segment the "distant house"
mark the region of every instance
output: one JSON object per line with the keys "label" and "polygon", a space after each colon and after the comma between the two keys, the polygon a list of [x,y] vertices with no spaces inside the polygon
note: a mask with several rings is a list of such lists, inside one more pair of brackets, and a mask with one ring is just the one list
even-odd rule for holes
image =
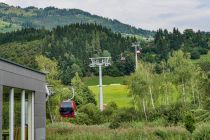
{"label": "distant house", "polygon": [[45,130],[46,124],[46,110],[45,103],[46,97],[45,78],[45,74],[31,69],[15,63],[2,59],[0,59],[0,140],[8,139],[13,140],[45,140],[46,134]]}

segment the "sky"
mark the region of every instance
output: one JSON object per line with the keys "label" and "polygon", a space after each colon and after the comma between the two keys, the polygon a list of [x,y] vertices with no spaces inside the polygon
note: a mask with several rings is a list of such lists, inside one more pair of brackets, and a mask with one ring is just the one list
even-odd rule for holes
{"label": "sky", "polygon": [[0,1],[11,5],[24,7],[33,6],[41,8],[52,6],[59,8],[65,8],[69,9],[74,8],[80,9],[91,13],[97,15],[113,19],[116,19],[124,23],[129,24],[136,27],[151,30],[156,30],[160,28],[171,30],[175,27],[180,29],[182,31],[187,28],[191,28],[195,30],[210,31],[210,0],[0,0]]}

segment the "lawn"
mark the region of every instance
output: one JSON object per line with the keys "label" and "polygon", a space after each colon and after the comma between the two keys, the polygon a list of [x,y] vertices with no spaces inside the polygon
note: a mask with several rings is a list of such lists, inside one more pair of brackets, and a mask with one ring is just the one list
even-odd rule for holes
{"label": "lawn", "polygon": [[[113,101],[120,107],[124,107],[131,106],[131,99],[132,98],[128,97],[128,89],[126,85],[106,85],[108,86],[103,86],[103,94],[104,104],[106,104]],[[89,89],[97,96],[95,96],[98,103],[99,96],[98,98],[99,92],[99,87],[97,86],[89,86]]]}

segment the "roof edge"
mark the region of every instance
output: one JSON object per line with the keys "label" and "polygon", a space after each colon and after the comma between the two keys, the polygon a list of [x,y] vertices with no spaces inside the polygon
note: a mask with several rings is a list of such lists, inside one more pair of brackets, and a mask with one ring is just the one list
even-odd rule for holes
{"label": "roof edge", "polygon": [[2,61],[16,66],[29,70],[43,75],[46,75],[46,73],[33,69],[26,66],[24,66],[20,64],[14,62],[0,57],[0,61]]}

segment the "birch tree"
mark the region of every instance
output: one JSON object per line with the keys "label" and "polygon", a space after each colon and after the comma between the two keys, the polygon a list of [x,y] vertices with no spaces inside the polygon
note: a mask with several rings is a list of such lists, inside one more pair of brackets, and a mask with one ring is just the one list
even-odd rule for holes
{"label": "birch tree", "polygon": [[132,95],[134,102],[135,108],[140,111],[142,110],[144,114],[146,120],[148,119],[147,110],[149,107],[147,103],[150,101],[153,108],[155,108],[155,106],[153,94],[153,78],[152,67],[151,65],[140,63],[142,64],[139,64],[138,68],[135,73],[132,74],[131,77],[129,85],[130,93]]}

